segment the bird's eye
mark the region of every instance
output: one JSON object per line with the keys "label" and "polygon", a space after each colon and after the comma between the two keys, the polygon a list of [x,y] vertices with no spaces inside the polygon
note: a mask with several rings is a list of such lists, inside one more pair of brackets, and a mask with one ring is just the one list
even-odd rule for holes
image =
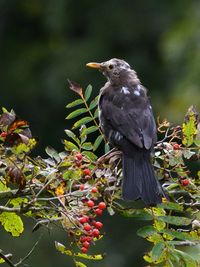
{"label": "bird's eye", "polygon": [[113,65],[111,64],[107,67],[111,70],[113,69]]}

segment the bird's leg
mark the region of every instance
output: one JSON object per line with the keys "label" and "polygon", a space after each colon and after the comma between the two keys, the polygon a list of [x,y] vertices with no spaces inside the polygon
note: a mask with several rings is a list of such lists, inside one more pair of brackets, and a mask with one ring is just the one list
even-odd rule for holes
{"label": "bird's leg", "polygon": [[114,148],[99,158],[97,161],[99,164],[103,163],[107,161],[110,161],[112,158],[112,162],[114,158],[114,162],[117,158],[121,157],[121,153],[123,153],[116,148]]}

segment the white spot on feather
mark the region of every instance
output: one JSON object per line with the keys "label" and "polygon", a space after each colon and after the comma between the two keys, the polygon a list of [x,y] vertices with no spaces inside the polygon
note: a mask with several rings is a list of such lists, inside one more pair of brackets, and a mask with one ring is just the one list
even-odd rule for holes
{"label": "white spot on feather", "polygon": [[130,92],[128,88],[126,87],[122,87],[121,89],[121,93],[128,94],[130,94]]}
{"label": "white spot on feather", "polygon": [[140,96],[140,94],[139,90],[134,90],[134,94],[137,96]]}

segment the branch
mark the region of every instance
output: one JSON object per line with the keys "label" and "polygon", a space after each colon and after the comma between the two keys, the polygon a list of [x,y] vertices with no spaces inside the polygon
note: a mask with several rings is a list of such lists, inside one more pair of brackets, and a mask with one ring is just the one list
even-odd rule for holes
{"label": "branch", "polygon": [[4,260],[9,266],[14,267],[15,267],[15,266],[11,260],[9,258],[13,257],[12,256],[12,254],[10,254],[4,255],[2,250],[0,248],[0,257],[4,259]]}
{"label": "branch", "polygon": [[25,213],[29,211],[35,212],[45,210],[55,210],[54,208],[45,206],[39,207],[10,207],[0,206],[0,211],[13,212],[21,213]]}

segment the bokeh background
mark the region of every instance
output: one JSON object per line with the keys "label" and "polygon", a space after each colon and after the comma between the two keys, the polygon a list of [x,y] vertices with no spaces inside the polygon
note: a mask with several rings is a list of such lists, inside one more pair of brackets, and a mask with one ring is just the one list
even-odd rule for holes
{"label": "bokeh background", "polygon": [[[65,138],[64,129],[70,128],[69,122],[65,120],[67,113],[65,106],[76,97],[74,93],[70,91],[67,82],[67,78],[76,81],[84,87],[91,83],[94,89],[94,95],[98,94],[99,89],[105,83],[105,78],[97,72],[85,68],[86,63],[92,61],[104,61],[114,57],[122,58],[129,62],[137,72],[142,82],[149,90],[154,111],[156,117],[167,118],[173,123],[181,122],[188,107],[193,103],[200,111],[200,1],[176,0],[172,1],[148,0],[106,0],[96,1],[86,0],[82,1],[66,0],[0,0],[0,105],[9,109],[13,108],[20,117],[29,121],[34,136],[38,137],[39,143],[35,153],[45,155],[44,149],[48,144],[58,150],[62,150],[61,138]],[[105,216],[105,230],[108,234],[93,251],[108,252],[104,262],[98,263],[89,263],[89,266],[114,267],[145,266],[142,255],[148,248],[144,241],[136,236],[136,230],[142,223],[116,216],[110,217]],[[45,267],[62,266],[73,266],[68,258],[54,251],[53,244],[54,239],[65,242],[66,234],[55,229],[50,233],[46,231],[39,245],[28,262],[30,266],[41,266]],[[8,238],[1,229],[0,247],[6,251],[15,253],[19,257],[23,257],[41,233],[31,233],[32,222],[27,221],[30,226],[20,239]]]}

